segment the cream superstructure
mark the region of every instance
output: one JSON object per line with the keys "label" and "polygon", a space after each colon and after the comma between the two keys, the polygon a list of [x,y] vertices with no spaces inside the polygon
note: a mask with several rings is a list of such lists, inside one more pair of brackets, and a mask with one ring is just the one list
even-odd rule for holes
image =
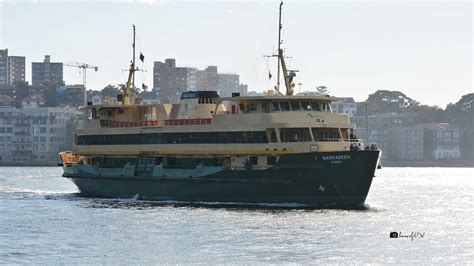
{"label": "cream superstructure", "polygon": [[[274,156],[297,153],[347,151],[355,144],[362,148],[362,143],[350,137],[350,131],[356,127],[351,124],[347,115],[332,113],[331,102],[340,99],[326,96],[293,96],[295,71],[287,70],[279,33],[278,60],[278,72],[277,86],[272,90],[268,91],[267,96],[251,97],[232,97],[222,98],[214,91],[196,91],[184,92],[177,104],[158,104],[148,105],[136,104],[134,97],[137,92],[134,82],[134,73],[138,70],[135,65],[135,38],[132,46],[134,55],[130,67],[128,80],[122,94],[117,96],[117,104],[84,107],[85,119],[78,124],[75,153],[82,158],[97,156],[215,156],[238,164],[252,156],[261,155]],[[280,90],[280,65],[286,91],[284,95]],[[279,32],[281,27],[281,2]]]}
{"label": "cream superstructure", "polygon": [[[82,156],[105,155],[111,156],[142,155],[186,155],[207,156],[276,155],[294,153],[337,151],[348,151],[354,140],[349,139],[349,133],[356,125],[351,124],[347,115],[331,113],[330,102],[339,99],[330,97],[290,96],[234,97],[231,98],[203,97],[189,98],[189,94],[196,95],[204,92],[189,92],[175,105],[114,105],[88,106],[85,110],[87,119],[81,122],[77,130],[77,154]],[[263,139],[249,143],[233,143],[231,139],[226,143],[199,143],[206,140],[197,140],[192,143],[192,138],[184,142],[180,139],[165,143],[147,143],[133,144],[134,140],[124,143],[111,143],[106,141],[120,135],[138,136],[142,134],[184,133],[193,134],[202,132],[220,134],[240,132],[264,132]],[[104,144],[96,142],[93,138],[99,138],[103,136]],[[124,139],[116,139],[120,142]]]}

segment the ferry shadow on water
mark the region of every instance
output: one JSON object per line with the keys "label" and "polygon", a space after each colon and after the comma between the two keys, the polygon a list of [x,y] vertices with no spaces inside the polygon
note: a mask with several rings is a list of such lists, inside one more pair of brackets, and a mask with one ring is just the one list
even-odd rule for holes
{"label": "ferry shadow on water", "polygon": [[174,201],[156,201],[140,200],[135,198],[127,199],[106,199],[83,195],[79,193],[74,193],[72,197],[68,197],[69,200],[84,200],[83,207],[87,208],[108,209],[125,209],[140,210],[162,208],[176,208],[211,209],[215,209],[240,212],[243,211],[271,212],[304,211],[322,211],[322,212],[331,210],[352,211],[368,211],[373,212],[379,210],[367,204],[359,206],[337,206],[333,205],[325,206],[311,206],[297,203],[267,204],[255,204],[236,202],[196,202]]}

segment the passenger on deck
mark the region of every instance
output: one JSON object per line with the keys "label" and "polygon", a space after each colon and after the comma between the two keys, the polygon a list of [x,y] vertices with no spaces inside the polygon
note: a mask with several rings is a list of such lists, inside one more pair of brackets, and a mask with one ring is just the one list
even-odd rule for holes
{"label": "passenger on deck", "polygon": [[249,160],[247,158],[244,163],[243,162],[245,170],[251,170],[252,168],[252,166]]}
{"label": "passenger on deck", "polygon": [[351,140],[356,139],[357,139],[357,136],[353,133],[352,129],[351,132],[349,136]]}

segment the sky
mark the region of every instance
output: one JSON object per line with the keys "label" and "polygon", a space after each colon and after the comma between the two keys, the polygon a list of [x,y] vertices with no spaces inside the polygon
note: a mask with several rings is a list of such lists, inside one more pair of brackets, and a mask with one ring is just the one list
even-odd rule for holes
{"label": "sky", "polygon": [[[10,1],[0,0],[0,49],[8,48],[10,55],[26,56],[27,65],[26,70],[27,81],[31,81],[31,62],[42,62],[47,53],[53,62],[78,62],[98,66],[100,71],[87,70],[87,88],[99,90],[109,84],[124,84],[127,77],[126,70],[131,59],[132,23],[137,27],[137,50],[145,55],[145,63],[138,66],[147,71],[137,73],[136,81],[153,87],[153,61],[163,61],[167,58],[175,58],[178,66],[196,67],[202,69],[209,65],[218,66],[219,72],[240,74],[240,81],[249,85],[249,90],[262,91],[272,88],[276,83],[276,59],[265,60],[263,55],[270,55],[276,50],[278,37],[278,0],[252,1],[158,1],[154,0],[104,1],[97,3],[90,1]],[[353,97],[358,101],[364,101],[369,94],[379,89],[400,91],[424,104],[444,107],[449,103],[458,101],[462,95],[473,92],[473,3],[469,1],[299,1],[288,0],[283,5],[282,34],[283,44],[290,69],[299,70],[296,79],[296,91],[315,91],[316,86],[326,86],[334,96]],[[82,84],[82,78],[78,68],[64,67],[64,78],[67,84]],[[269,70],[273,76],[272,80],[267,79]]]}

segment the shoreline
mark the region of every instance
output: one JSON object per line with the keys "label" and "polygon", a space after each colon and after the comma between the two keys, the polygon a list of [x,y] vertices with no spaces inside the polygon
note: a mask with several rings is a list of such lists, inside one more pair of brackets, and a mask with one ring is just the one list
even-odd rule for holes
{"label": "shoreline", "polygon": [[474,168],[474,161],[460,160],[453,160],[431,161],[383,161],[382,159],[381,163],[382,167],[431,167],[452,168],[457,167],[464,168]]}

